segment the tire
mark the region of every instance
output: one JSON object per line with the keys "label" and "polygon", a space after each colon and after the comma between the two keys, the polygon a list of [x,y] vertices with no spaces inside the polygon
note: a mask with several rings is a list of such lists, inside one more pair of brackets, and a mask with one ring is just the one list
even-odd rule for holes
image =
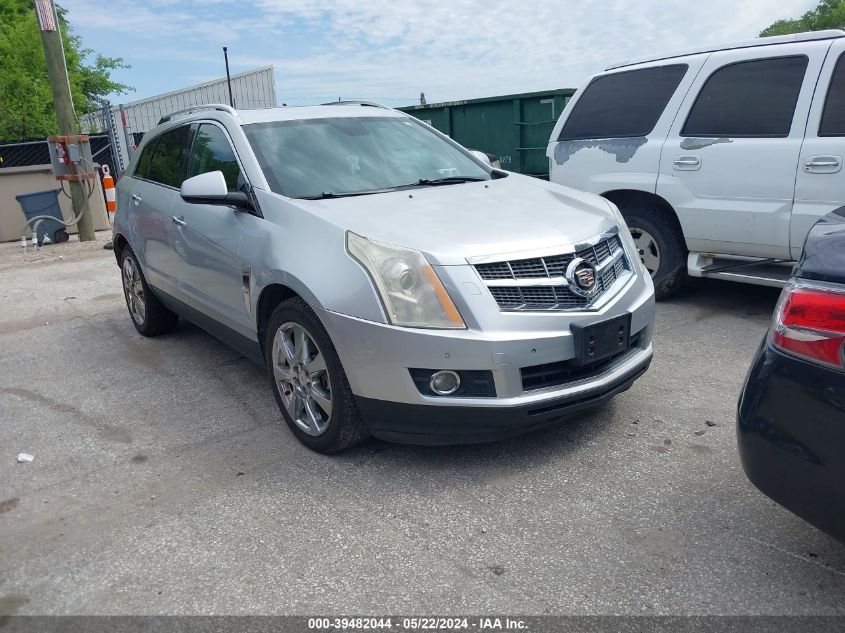
{"label": "tire", "polygon": [[149,337],[171,332],[178,326],[178,315],[163,305],[151,290],[148,285],[136,257],[129,246],[125,246],[121,253],[121,276],[125,298],[132,322],[138,332],[144,336]]}
{"label": "tire", "polygon": [[[283,417],[295,436],[310,449],[325,454],[337,453],[358,444],[369,437],[368,429],[361,418],[345,373],[330,337],[314,312],[302,299],[295,297],[281,303],[270,316],[266,329],[264,347],[271,387]],[[302,339],[296,340],[301,331],[309,338],[303,347]]]}
{"label": "tire", "polygon": [[69,240],[69,235],[65,229],[59,229],[53,233],[53,242],[57,244],[65,242]]}
{"label": "tire", "polygon": [[641,259],[651,274],[655,288],[656,299],[666,298],[678,290],[687,280],[687,250],[683,236],[679,229],[661,210],[649,206],[631,205],[620,209],[637,245]]}

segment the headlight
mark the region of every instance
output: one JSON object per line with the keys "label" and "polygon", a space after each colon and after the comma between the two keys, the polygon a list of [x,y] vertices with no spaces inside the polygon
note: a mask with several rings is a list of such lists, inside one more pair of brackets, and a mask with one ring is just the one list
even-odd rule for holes
{"label": "headlight", "polygon": [[394,325],[409,327],[451,329],[461,329],[466,327],[462,318],[438,276],[421,252],[374,241],[347,231],[347,250],[367,271],[375,284],[390,321]]}
{"label": "headlight", "polygon": [[640,269],[645,276],[651,275],[642,263],[638,253],[638,249],[628,228],[625,220],[618,207],[612,202],[605,199],[619,225],[621,239],[626,248],[627,253],[632,266],[640,262]]}

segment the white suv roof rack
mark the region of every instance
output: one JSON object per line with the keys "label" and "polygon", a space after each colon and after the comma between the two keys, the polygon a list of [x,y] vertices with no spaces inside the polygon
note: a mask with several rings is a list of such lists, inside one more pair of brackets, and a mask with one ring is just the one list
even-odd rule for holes
{"label": "white suv roof rack", "polygon": [[631,65],[704,53],[743,48],[808,41],[841,38],[845,36],[845,30],[836,29],[818,31],[758,38],[754,40],[699,48],[669,54],[630,59],[607,66],[604,70],[610,70]]}
{"label": "white suv roof rack", "polygon": [[359,105],[363,106],[376,107],[386,109],[391,109],[389,107],[374,101],[358,100],[343,100],[339,101],[336,101],[320,104],[325,106],[336,105]]}
{"label": "white suv roof rack", "polygon": [[223,104],[203,104],[176,111],[164,116],[159,120],[158,124],[164,123],[178,117],[180,118],[198,112],[209,110],[213,110],[226,112],[233,116],[238,116],[237,111],[231,106]]}

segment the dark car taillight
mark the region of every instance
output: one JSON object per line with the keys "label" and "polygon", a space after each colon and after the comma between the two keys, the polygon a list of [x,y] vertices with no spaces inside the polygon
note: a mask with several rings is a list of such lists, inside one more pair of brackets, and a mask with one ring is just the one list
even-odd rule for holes
{"label": "dark car taillight", "polygon": [[786,287],[779,300],[774,317],[772,343],[777,347],[789,353],[819,364],[845,369],[845,293],[840,290],[820,284],[808,284],[797,282]]}

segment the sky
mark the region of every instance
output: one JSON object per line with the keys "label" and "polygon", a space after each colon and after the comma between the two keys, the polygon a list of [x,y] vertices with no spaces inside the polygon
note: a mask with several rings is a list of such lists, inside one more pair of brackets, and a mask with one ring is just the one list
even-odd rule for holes
{"label": "sky", "polygon": [[122,57],[132,68],[113,73],[116,80],[134,86],[135,92],[111,98],[114,103],[129,102],[224,76],[222,46],[228,46],[232,73],[273,64],[279,102],[294,105],[318,103],[343,97],[376,100],[395,107],[415,103],[423,91],[429,103],[559,88],[576,88],[607,64],[631,58],[753,38],[775,19],[796,17],[816,5],[816,0],[624,0],[584,1],[425,0],[413,2],[401,0],[135,0],[59,0],[84,45],[106,56]]}

